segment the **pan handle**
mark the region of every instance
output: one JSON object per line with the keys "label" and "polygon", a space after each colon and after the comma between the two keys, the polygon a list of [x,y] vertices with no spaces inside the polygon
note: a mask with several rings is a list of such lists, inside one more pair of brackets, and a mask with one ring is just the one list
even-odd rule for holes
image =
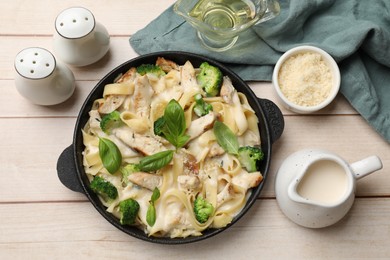
{"label": "pan handle", "polygon": [[59,179],[64,186],[73,191],[77,192],[84,193],[83,189],[78,179],[77,175],[77,171],[75,166],[74,159],[73,144],[72,144],[63,151],[59,157],[58,161],[57,162],[57,172]]}
{"label": "pan handle", "polygon": [[283,132],[285,123],[284,122],[283,114],[276,104],[271,101],[267,99],[264,99],[258,98],[258,100],[267,120],[270,131],[271,138],[271,142],[273,143],[278,140],[281,136]]}

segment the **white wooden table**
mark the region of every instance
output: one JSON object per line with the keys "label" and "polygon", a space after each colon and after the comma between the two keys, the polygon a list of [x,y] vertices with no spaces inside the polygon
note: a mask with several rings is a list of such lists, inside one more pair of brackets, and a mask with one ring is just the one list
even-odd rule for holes
{"label": "white wooden table", "polygon": [[[390,258],[390,145],[375,132],[341,95],[335,101],[331,106],[317,114],[300,116],[281,108],[285,118],[286,127],[281,139],[273,147],[273,158],[269,176],[261,196],[246,216],[228,230],[207,240],[191,244],[175,246],[153,244],[136,239],[119,231],[100,216],[83,194],[70,191],[61,184],[57,176],[56,167],[58,156],[72,141],[74,126],[78,112],[84,99],[100,78],[122,62],[137,56],[127,41],[131,35],[146,25],[172,4],[173,0],[112,1],[94,0],[80,0],[58,1],[47,0],[25,1],[19,0],[7,1],[0,1],[0,131],[1,135],[0,152],[0,259],[80,259],[84,258],[105,259],[206,259],[343,258]],[[359,181],[355,203],[347,217],[332,227],[316,230],[303,228],[293,223],[282,214],[275,200],[274,185],[275,174],[282,161],[290,154],[306,147],[317,147],[330,150],[353,162],[374,154],[380,156],[384,165],[384,169]],[[27,47],[38,46],[52,51],[52,37],[54,30],[54,21],[59,12],[71,6],[82,6],[91,10],[98,21],[106,26],[111,35],[111,46],[109,54],[96,64],[81,68],[72,68],[77,81],[75,94],[65,103],[51,107],[33,105],[19,95],[14,86],[14,58],[19,51]],[[280,106],[269,83],[249,83],[258,96],[272,100]]]}

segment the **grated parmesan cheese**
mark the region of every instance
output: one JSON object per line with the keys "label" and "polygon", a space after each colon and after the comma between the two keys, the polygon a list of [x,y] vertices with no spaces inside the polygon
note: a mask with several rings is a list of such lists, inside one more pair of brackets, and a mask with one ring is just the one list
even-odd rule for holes
{"label": "grated parmesan cheese", "polygon": [[280,88],[285,97],[292,102],[301,106],[314,106],[319,104],[327,98],[330,93],[333,81],[332,74],[328,65],[323,59],[321,55],[313,52],[308,52],[302,53],[290,57],[284,62],[279,71],[278,79]]}

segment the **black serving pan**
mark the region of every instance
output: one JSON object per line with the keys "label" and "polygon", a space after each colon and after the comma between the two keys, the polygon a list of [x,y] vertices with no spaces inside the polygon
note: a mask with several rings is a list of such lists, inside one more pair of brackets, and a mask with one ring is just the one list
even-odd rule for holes
{"label": "black serving pan", "polygon": [[[124,63],[111,71],[100,81],[97,84],[86,99],[79,113],[74,130],[73,143],[63,151],[58,160],[57,165],[57,170],[60,181],[68,188],[74,191],[85,194],[91,203],[103,217],[113,225],[122,231],[134,237],[150,242],[164,244],[183,244],[203,240],[224,231],[238,221],[250,208],[255,202],[264,186],[267,177],[271,162],[271,151],[272,145],[282,134],[284,127],[284,121],[280,110],[274,103],[266,99],[257,98],[248,85],[234,73],[223,65],[209,58],[194,54],[183,52],[170,51],[166,52],[161,52],[140,56]],[[195,237],[180,238],[150,237],[141,230],[131,226],[122,226],[114,216],[106,212],[106,208],[102,204],[95,193],[90,190],[88,179],[83,167],[83,158],[82,153],[84,149],[82,134],[81,130],[87,122],[89,117],[88,113],[91,109],[94,100],[102,97],[105,84],[113,83],[119,74],[124,73],[129,69],[144,64],[154,64],[158,57],[163,57],[167,59],[172,60],[179,64],[184,64],[188,59],[196,68],[205,61],[220,68],[223,74],[229,76],[236,89],[246,95],[250,105],[254,110],[259,120],[258,124],[261,137],[261,145],[266,158],[262,161],[260,169],[264,178],[258,187],[253,189],[243,210],[233,219],[232,223],[223,228],[217,229],[206,229],[201,236]]]}

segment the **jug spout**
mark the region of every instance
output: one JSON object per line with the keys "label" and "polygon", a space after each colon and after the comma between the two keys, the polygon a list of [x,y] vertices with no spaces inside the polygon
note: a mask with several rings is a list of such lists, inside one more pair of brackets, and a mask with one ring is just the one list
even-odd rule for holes
{"label": "jug spout", "polygon": [[267,21],[274,18],[279,15],[280,11],[280,5],[278,1],[276,0],[267,0],[267,8],[264,14],[261,19],[257,22],[255,23],[258,24]]}
{"label": "jug spout", "polygon": [[303,198],[297,191],[297,185],[299,181],[300,180],[296,179],[289,185],[287,193],[288,197],[293,201],[300,203],[308,204],[312,204],[312,202],[306,198]]}
{"label": "jug spout", "polygon": [[311,200],[310,198],[303,196],[299,193],[299,189],[298,187],[300,182],[302,181],[303,175],[293,180],[288,187],[287,194],[290,200],[301,204],[305,204],[313,206],[323,206],[321,202]]}
{"label": "jug spout", "polygon": [[351,164],[350,166],[352,170],[353,174],[356,179],[359,179],[364,177],[376,171],[380,170],[383,166],[381,161],[379,157],[377,156],[371,156],[369,157]]}

